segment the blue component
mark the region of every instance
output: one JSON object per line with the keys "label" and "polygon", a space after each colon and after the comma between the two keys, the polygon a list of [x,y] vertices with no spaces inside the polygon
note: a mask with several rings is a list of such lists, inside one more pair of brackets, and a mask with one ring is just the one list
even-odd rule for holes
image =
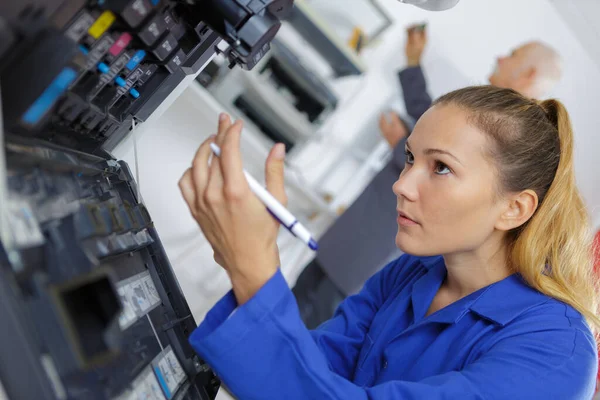
{"label": "blue component", "polygon": [[158,4],[160,0],[151,0],[152,5],[154,6],[158,5]]}
{"label": "blue component", "polygon": [[78,75],[74,69],[68,67],[63,69],[23,115],[22,117],[22,121],[28,124],[33,125],[37,124],[46,113],[69,86]]}
{"label": "blue component", "polygon": [[132,97],[136,99],[139,98],[140,94],[136,89],[132,88],[129,92]]}
{"label": "blue component", "polygon": [[159,383],[163,390],[165,395],[168,397],[166,398],[171,398],[171,392],[168,386],[167,385],[165,380],[159,368],[158,367],[154,367],[155,372],[158,379]]}
{"label": "blue component", "polygon": [[122,77],[118,76],[115,79],[115,83],[119,86],[123,87],[126,86],[126,82]]}
{"label": "blue component", "polygon": [[79,48],[81,52],[85,55],[88,55],[89,51],[84,45],[79,45]]}
{"label": "blue component", "polygon": [[109,72],[110,69],[108,65],[103,62],[100,62],[97,67],[98,69],[101,73],[105,73]]}
{"label": "blue component", "polygon": [[135,69],[141,61],[145,58],[146,52],[143,50],[138,50],[125,66],[127,69],[131,71]]}

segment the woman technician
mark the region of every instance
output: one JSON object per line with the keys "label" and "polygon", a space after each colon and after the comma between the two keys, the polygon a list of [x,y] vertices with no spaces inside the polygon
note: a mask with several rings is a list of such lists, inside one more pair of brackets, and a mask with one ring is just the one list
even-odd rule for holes
{"label": "woman technician", "polygon": [[[573,399],[588,399],[593,395],[597,365],[597,348],[590,326],[598,327],[596,292],[593,284],[586,211],[575,184],[573,168],[573,137],[568,115],[561,103],[555,100],[536,102],[507,89],[484,86],[458,90],[439,98],[418,122],[406,145],[407,165],[392,189],[397,197],[398,223],[397,246],[406,253],[370,279],[360,293],[345,300],[332,319],[313,332],[306,330],[299,316],[295,301],[280,271],[276,239],[278,226],[250,190],[244,178],[239,147],[241,122],[231,125],[228,116],[220,119],[218,136],[203,143],[179,185],[187,203],[232,282],[233,290],[217,303],[190,338],[191,345],[210,365],[239,399]],[[267,159],[267,189],[284,203],[283,166],[284,149],[277,145]],[[208,166],[211,140],[222,146],[222,155]]]}

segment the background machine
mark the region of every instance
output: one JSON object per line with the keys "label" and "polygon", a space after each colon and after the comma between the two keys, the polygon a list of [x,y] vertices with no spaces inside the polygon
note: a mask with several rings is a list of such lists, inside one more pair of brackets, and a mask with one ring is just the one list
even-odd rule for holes
{"label": "background machine", "polygon": [[214,399],[220,383],[211,370],[193,351],[186,340],[196,326],[127,163],[113,159],[110,152],[137,123],[143,123],[188,75],[197,75],[217,51],[223,53],[231,65],[250,70],[263,58],[280,26],[280,20],[291,11],[293,0],[25,0],[0,3],[0,86],[4,135],[0,161],[0,385],[10,400],[21,399]]}

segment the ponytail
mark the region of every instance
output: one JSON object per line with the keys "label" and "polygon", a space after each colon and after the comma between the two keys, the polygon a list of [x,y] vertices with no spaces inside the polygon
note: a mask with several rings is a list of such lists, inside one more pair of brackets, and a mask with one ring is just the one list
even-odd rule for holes
{"label": "ponytail", "polygon": [[[559,161],[555,176],[544,199],[533,216],[515,240],[512,251],[512,261],[518,271],[529,284],[537,290],[573,306],[584,315],[592,327],[600,328],[600,320],[597,315],[598,307],[598,288],[596,276],[593,272],[592,249],[592,236],[588,224],[588,217],[584,203],[577,189],[573,165],[573,132],[568,114],[564,106],[558,100],[547,100],[539,103],[550,121],[557,129],[560,153]],[[539,267],[543,266],[544,272],[540,273]]]}
{"label": "ponytail", "polygon": [[525,190],[534,190],[538,197],[538,208],[528,222],[510,232],[506,237],[510,250],[510,266],[518,273],[536,290],[572,306],[584,316],[593,330],[600,331],[600,320],[598,316],[598,297],[599,289],[592,259],[592,232],[589,226],[585,205],[577,189],[573,164],[573,133],[567,110],[558,100],[534,101],[512,90],[488,86],[481,86],[457,90],[441,97],[434,104],[454,104],[470,112],[470,121],[493,139],[490,153],[496,165],[500,182],[500,191],[506,193],[518,193]]}

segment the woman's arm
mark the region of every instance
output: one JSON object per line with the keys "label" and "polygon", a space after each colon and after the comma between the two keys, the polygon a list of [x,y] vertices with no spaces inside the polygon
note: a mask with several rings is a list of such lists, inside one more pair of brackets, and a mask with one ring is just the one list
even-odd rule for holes
{"label": "woman's arm", "polygon": [[[294,299],[281,274],[277,273],[254,297],[238,309],[234,315],[220,323],[202,324],[190,337],[191,345],[213,368],[222,380],[239,399],[303,399],[377,400],[426,399],[431,400],[454,399],[581,399],[590,398],[594,388],[589,386],[597,366],[594,346],[582,332],[575,329],[528,330],[526,322],[516,325],[506,338],[497,343],[476,361],[461,370],[430,377],[418,382],[393,380],[371,387],[362,387],[354,384],[349,369],[338,373],[336,366],[342,363],[346,351],[356,357],[356,343],[347,343],[342,335],[325,335],[323,340],[332,341],[322,348],[301,322]],[[336,350],[340,358],[332,357]]]}
{"label": "woman's arm", "polygon": [[[318,349],[331,371],[348,379],[352,379],[358,358],[373,318],[389,294],[392,287],[397,287],[405,266],[409,267],[414,257],[406,255],[389,264],[366,282],[361,292],[346,299],[336,311],[335,316],[316,330],[309,332]],[[257,308],[264,309],[264,305],[277,304],[289,295],[289,288],[279,272],[245,305],[241,306],[233,316],[231,312],[238,307],[235,297],[231,291],[216,304],[190,339],[193,345],[198,338],[207,338],[228,319],[232,319],[233,333],[246,326],[252,326],[252,319],[248,317],[255,315]],[[284,323],[289,324],[292,331],[306,329],[299,317],[297,305],[293,302],[285,314]],[[242,338],[235,332],[228,343],[235,342]]]}
{"label": "woman's arm", "polygon": [[340,305],[331,319],[323,324],[316,330],[310,331],[311,336],[319,349],[324,355],[327,360],[330,370],[343,377],[349,379],[353,378],[359,356],[373,320],[378,311],[389,297],[392,290],[398,290],[403,284],[403,278],[410,269],[415,267],[416,258],[404,255],[398,259],[390,263],[380,271],[367,280],[361,291],[355,295],[349,297]]}

